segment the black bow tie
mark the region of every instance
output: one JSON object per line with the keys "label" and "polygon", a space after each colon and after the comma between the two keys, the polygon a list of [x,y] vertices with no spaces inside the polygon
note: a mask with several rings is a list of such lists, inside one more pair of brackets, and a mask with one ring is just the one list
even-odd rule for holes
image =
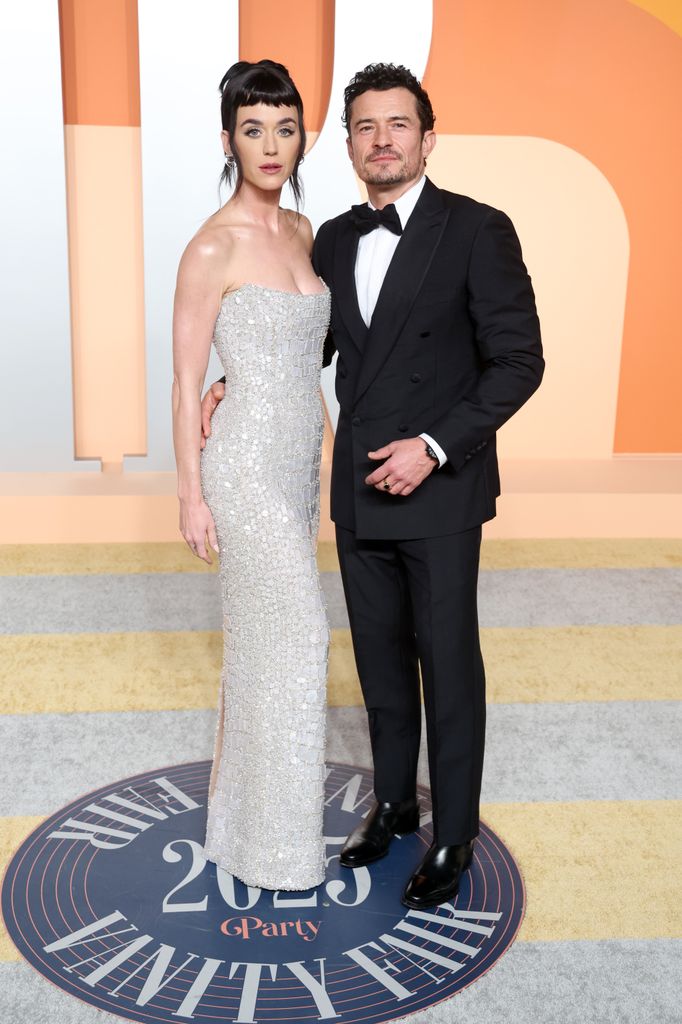
{"label": "black bow tie", "polygon": [[366,204],[351,206],[351,220],[360,234],[366,234],[381,226],[386,228],[397,235],[402,235],[402,227],[400,219],[394,204],[390,204],[381,209],[372,209]]}

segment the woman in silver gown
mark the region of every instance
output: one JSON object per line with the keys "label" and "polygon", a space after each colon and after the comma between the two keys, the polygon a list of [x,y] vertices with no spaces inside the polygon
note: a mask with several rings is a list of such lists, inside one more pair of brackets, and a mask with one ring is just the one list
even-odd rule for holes
{"label": "woman in silver gown", "polygon": [[[175,300],[173,413],[181,530],[193,553],[209,562],[208,543],[219,553],[224,623],[224,654],[216,744],[210,785],[205,853],[208,859],[249,885],[270,889],[306,890],[324,879],[323,814],[326,668],[329,632],[315,559],[319,506],[319,471],[323,424],[320,378],[323,344],[329,320],[330,295],[311,266],[312,231],[306,218],[279,206],[281,189],[288,179],[298,200],[300,193],[297,171],[306,144],[300,95],[284,67],[269,61],[234,64],[221,83],[222,138],[226,156],[226,179],[237,178],[232,198],[205,223],[187,247],[180,264]],[[226,395],[213,419],[211,433],[200,455],[200,399],[212,340],[225,369]]]}

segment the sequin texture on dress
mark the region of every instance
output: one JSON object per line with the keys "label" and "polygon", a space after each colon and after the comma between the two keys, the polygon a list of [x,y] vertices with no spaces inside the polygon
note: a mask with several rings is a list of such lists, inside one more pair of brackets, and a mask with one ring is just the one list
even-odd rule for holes
{"label": "sequin texture on dress", "polygon": [[217,527],[224,628],[222,687],[213,774],[215,785],[209,800],[205,852],[207,858],[248,884],[268,889],[304,890],[322,883],[324,876],[323,816],[326,688],[329,629],[315,558],[319,511],[319,474],[324,420],[320,388],[322,352],[330,314],[330,293],[298,294],[247,284],[225,296],[215,325],[214,343],[226,375],[226,396],[215,412],[201,464],[202,490]]}

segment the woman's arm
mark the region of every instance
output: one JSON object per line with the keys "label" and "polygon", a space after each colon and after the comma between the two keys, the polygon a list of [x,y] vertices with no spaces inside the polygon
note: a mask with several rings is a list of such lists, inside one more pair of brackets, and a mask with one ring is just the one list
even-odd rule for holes
{"label": "woman's arm", "polygon": [[178,272],[173,319],[173,355],[174,373],[172,393],[173,421],[173,435],[178,477],[178,496],[180,504],[180,529],[192,552],[210,564],[211,559],[207,549],[206,538],[215,551],[219,551],[213,518],[202,496],[200,474],[201,420],[201,391],[209,359],[212,336],[222,297],[223,283],[220,267],[224,266],[224,256],[210,240],[203,236],[192,241],[183,255]]}

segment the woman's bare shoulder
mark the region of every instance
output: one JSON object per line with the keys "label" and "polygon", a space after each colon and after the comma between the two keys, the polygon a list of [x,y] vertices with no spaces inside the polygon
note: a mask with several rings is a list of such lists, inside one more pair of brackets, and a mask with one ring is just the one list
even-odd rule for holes
{"label": "woman's bare shoulder", "polygon": [[186,246],[180,261],[178,275],[179,280],[195,280],[203,277],[207,282],[219,280],[224,291],[230,276],[230,267],[234,251],[236,237],[231,225],[215,215],[202,225]]}
{"label": "woman's bare shoulder", "polygon": [[224,260],[230,253],[234,246],[234,233],[231,225],[223,220],[217,220],[211,217],[199,229],[188,244],[185,250],[185,255],[202,262],[209,262],[214,259]]}

